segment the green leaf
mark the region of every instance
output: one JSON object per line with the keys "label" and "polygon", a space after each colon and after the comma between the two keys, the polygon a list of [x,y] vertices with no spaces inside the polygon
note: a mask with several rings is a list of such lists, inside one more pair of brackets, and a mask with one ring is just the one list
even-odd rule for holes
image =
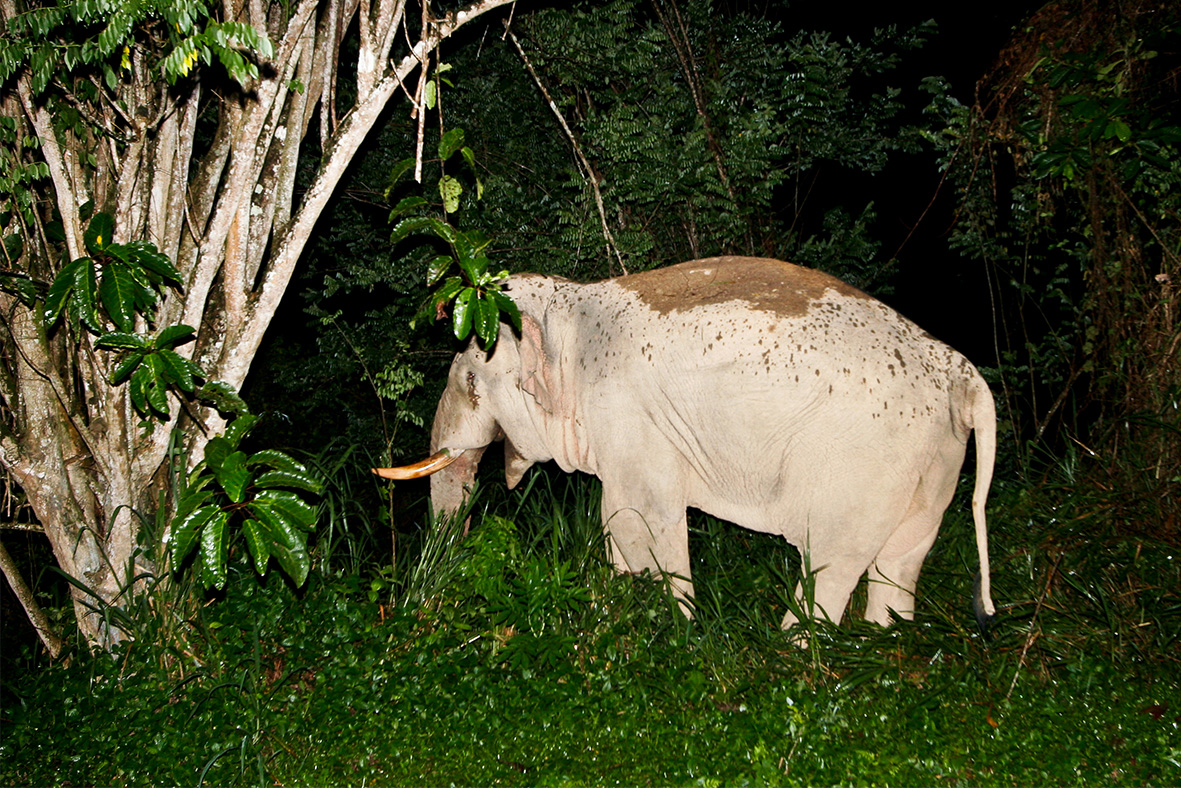
{"label": "green leaf", "polygon": [[506,319],[518,332],[521,330],[521,316],[518,308],[511,298],[501,291],[497,290],[492,290],[488,294],[495,302],[502,317],[502,319]]}
{"label": "green leaf", "polygon": [[246,519],[242,525],[248,548],[254,560],[254,568],[259,575],[265,576],[270,555],[268,545],[271,540],[267,531],[260,521],[253,519]]}
{"label": "green leaf", "polygon": [[192,326],[181,324],[166,327],[160,330],[153,343],[154,347],[159,349],[174,347],[179,344],[183,344],[193,339],[196,331]]}
{"label": "green leaf", "polygon": [[209,520],[200,531],[200,549],[199,558],[201,569],[202,582],[206,586],[220,589],[224,587],[227,575],[227,551],[226,526],[229,514],[219,509]]}
{"label": "green leaf", "polygon": [[148,391],[151,373],[147,365],[141,363],[135,367],[130,379],[129,394],[133,407],[138,413],[145,415],[149,414]]}
{"label": "green leaf", "polygon": [[453,329],[455,337],[460,340],[464,339],[470,334],[473,320],[472,303],[476,296],[475,288],[467,287],[456,298],[453,315]]}
{"label": "green leaf", "polygon": [[413,171],[416,165],[416,159],[412,157],[400,160],[391,170],[386,193],[387,199],[390,192],[406,174]]}
{"label": "green leaf", "polygon": [[216,436],[207,443],[204,453],[204,461],[209,470],[217,474],[226,458],[235,451],[237,444],[232,442],[223,436]]}
{"label": "green leaf", "polygon": [[221,513],[220,507],[213,505],[196,507],[185,513],[180,513],[172,519],[170,537],[170,552],[173,570],[177,569],[189,555],[203,528],[216,516]]}
{"label": "green leaf", "polygon": [[108,349],[132,349],[139,350],[146,349],[148,345],[146,340],[142,337],[136,334],[119,332],[111,332],[100,336],[95,342],[96,347]]}
{"label": "green leaf", "polygon": [[465,139],[465,134],[463,129],[459,128],[454,128],[445,132],[440,139],[438,146],[438,153],[440,160],[445,161],[449,159],[455,152],[463,147]]}
{"label": "green leaf", "polygon": [[473,303],[475,313],[474,320],[474,326],[477,335],[486,348],[490,346],[497,340],[499,324],[499,310],[495,301],[490,297],[483,297],[477,296]]}
{"label": "green leaf", "polygon": [[138,367],[142,363],[145,353],[137,351],[130,354],[120,362],[111,375],[111,383],[114,385],[119,385],[125,381]]}
{"label": "green leaf", "polygon": [[447,213],[454,213],[458,211],[460,198],[463,191],[463,186],[459,181],[449,175],[445,175],[440,180],[438,186],[440,196],[443,202],[444,211]]}
{"label": "green leaf", "polygon": [[99,290],[99,295],[109,317],[121,331],[129,332],[133,330],[138,286],[125,263],[112,261],[105,267]]}
{"label": "green leaf", "polygon": [[245,506],[262,527],[263,537],[267,539],[269,552],[274,556],[285,573],[300,587],[305,582],[310,568],[310,559],[307,551],[305,534],[281,511],[275,508],[266,500],[255,499]]}
{"label": "green leaf", "polygon": [[433,259],[428,267],[427,278],[426,283],[428,287],[433,286],[444,276],[454,263],[454,257],[443,255]]}
{"label": "green leaf", "polygon": [[194,378],[201,376],[202,372],[196,364],[180,356],[175,351],[166,348],[158,351],[155,355],[160,359],[163,375],[166,380],[188,394],[192,394],[196,388]]}
{"label": "green leaf", "polygon": [[271,489],[259,492],[252,502],[258,506],[266,508],[278,514],[286,521],[303,530],[312,529],[316,523],[316,509],[293,492]]}
{"label": "green leaf", "polygon": [[397,224],[391,234],[391,244],[396,244],[411,234],[426,232],[430,233],[449,243],[454,244],[456,240],[456,232],[450,225],[432,217],[412,217],[403,220]]}
{"label": "green leaf", "polygon": [[169,412],[167,397],[167,382],[165,376],[165,364],[158,353],[145,355],[144,363],[138,369],[149,369],[150,375],[145,392],[148,404],[157,413],[163,416],[167,416]]}
{"label": "green leaf", "polygon": [[300,489],[315,494],[321,493],[323,488],[322,483],[310,475],[281,470],[271,470],[261,474],[254,480],[254,485],[259,489],[289,488]]}
{"label": "green leaf", "polygon": [[[94,262],[91,258],[80,258],[69,265],[73,280],[68,291],[68,303],[72,312],[75,326],[79,322],[92,332],[97,333],[102,331],[103,327],[97,311],[97,280]],[[67,270],[63,267],[62,275]]]}
{"label": "green leaf", "polygon": [[168,281],[178,285],[182,282],[181,275],[167,256],[157,250],[154,244],[142,241],[133,241],[125,246],[130,251],[129,258],[141,268],[150,273],[157,279],[161,281]]}
{"label": "green leaf", "polygon": [[98,256],[112,243],[114,232],[114,217],[110,214],[100,211],[93,216],[84,234],[84,242],[91,255]]}
{"label": "green leaf", "polygon": [[224,458],[219,467],[213,469],[218,481],[221,485],[232,502],[237,503],[243,503],[245,496],[245,492],[250,480],[250,474],[246,466],[246,455],[240,451],[235,451]]}
{"label": "green leaf", "polygon": [[259,417],[252,414],[246,413],[240,415],[228,424],[225,433],[225,439],[231,443],[235,448],[239,446],[242,440],[258,422]]}
{"label": "green leaf", "polygon": [[237,414],[240,418],[249,414],[249,408],[233,386],[221,381],[208,381],[200,387],[196,393],[197,398],[210,404],[222,414]]}
{"label": "green leaf", "polygon": [[47,325],[52,326],[56,323],[64,311],[71,292],[75,284],[76,269],[80,266],[89,262],[86,258],[79,258],[63,266],[50,285],[47,292],[43,314]]}
{"label": "green leaf", "polygon": [[402,199],[390,212],[389,220],[392,221],[402,214],[407,213],[428,205],[430,204],[426,199],[420,196],[409,196]]}

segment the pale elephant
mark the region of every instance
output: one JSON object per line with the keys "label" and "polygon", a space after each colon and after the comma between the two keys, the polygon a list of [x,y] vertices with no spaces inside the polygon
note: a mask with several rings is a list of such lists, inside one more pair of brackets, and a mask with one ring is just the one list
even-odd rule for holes
{"label": "pale elephant", "polygon": [[[996,440],[995,404],[986,382],[967,359],[882,303],[830,275],[772,259],[718,257],[588,284],[538,274],[512,276],[506,289],[521,311],[520,337],[505,325],[490,355],[473,342],[454,359],[432,428],[432,457],[414,466],[374,471],[392,479],[432,474],[431,496],[436,513],[456,512],[488,444],[504,439],[507,483],[511,489],[533,463],[553,460],[565,471],[592,473],[602,481],[602,517],[611,558],[620,572],[662,572],[685,609],[693,595],[686,510],[691,507],[753,530],[780,535],[810,556],[815,611],[839,623],[856,583],[869,572],[866,619],[888,625],[892,614],[911,619],[918,575],[954,493],[971,431],[976,430],[976,472],[972,508],[980,566],[975,604],[982,624],[996,612],[990,597],[985,503],[994,467]],[[783,628],[797,621],[789,611]]]}

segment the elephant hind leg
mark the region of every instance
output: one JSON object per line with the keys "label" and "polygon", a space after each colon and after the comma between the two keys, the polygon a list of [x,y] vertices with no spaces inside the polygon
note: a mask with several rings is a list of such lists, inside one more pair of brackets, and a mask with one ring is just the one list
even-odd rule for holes
{"label": "elephant hind leg", "polygon": [[909,620],[914,618],[915,593],[922,565],[937,536],[944,512],[954,493],[958,465],[950,462],[936,463],[922,479],[906,515],[880,550],[869,568],[869,581],[865,619],[887,626],[893,618],[892,611],[903,619]]}

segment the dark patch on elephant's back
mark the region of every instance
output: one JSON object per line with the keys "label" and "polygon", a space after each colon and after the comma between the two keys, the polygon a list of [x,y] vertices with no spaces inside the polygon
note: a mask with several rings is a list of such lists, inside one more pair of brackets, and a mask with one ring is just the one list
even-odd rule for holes
{"label": "dark patch on elephant's back", "polygon": [[610,280],[637,295],[643,303],[660,314],[688,310],[696,307],[742,300],[750,304],[752,308],[786,317],[803,315],[828,289],[853,298],[871,299],[868,295],[834,277],[819,271],[768,258],[719,257],[694,261]]}

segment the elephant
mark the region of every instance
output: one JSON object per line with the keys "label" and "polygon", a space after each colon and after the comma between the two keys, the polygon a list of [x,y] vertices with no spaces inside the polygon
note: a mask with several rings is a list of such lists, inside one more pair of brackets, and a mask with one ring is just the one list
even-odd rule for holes
{"label": "elephant", "polygon": [[[582,284],[554,276],[514,274],[504,287],[521,312],[519,336],[506,325],[490,353],[474,341],[455,357],[433,421],[430,459],[402,468],[373,469],[386,478],[415,478],[432,473],[431,498],[436,514],[459,510],[486,446],[503,439],[507,485],[513,489],[533,464],[553,460],[563,471],[593,474],[602,482],[602,517],[609,553],[618,571],[661,574],[689,616],[693,596],[686,511],[691,507],[755,531],[780,535],[807,555],[813,568],[812,613],[839,623],[859,578],[869,573],[865,619],[887,626],[895,616],[912,619],[918,576],[955,491],[969,436],[975,429],[976,467],[972,506],[980,570],[974,600],[982,628],[996,612],[991,598],[985,508],[996,452],[996,415],[993,397],[981,374],[966,358],[875,298],[826,273],[774,259],[723,256]],[[797,623],[789,611],[782,627]],[[793,592],[802,601],[803,581]]]}

